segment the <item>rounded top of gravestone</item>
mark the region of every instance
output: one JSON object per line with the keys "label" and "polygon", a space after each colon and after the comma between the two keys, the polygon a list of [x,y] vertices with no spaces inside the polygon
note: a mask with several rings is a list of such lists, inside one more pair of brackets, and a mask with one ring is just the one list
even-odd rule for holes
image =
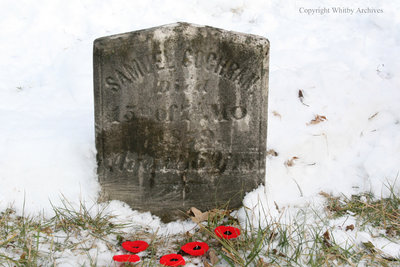
{"label": "rounded top of gravestone", "polygon": [[247,45],[269,47],[269,40],[266,38],[258,35],[242,33],[234,31],[230,31],[205,25],[201,25],[184,22],[178,22],[174,23],[168,24],[141,30],[107,36],[96,39],[94,43],[95,48],[105,48],[110,46],[114,47],[117,42],[122,42],[131,40],[133,38],[140,38],[141,35],[144,41],[149,35],[153,39],[161,41],[165,40],[167,38],[171,38],[171,35],[177,34],[182,34],[188,36],[200,35],[206,37],[210,34],[223,39],[229,39],[233,42],[238,43],[242,43]]}

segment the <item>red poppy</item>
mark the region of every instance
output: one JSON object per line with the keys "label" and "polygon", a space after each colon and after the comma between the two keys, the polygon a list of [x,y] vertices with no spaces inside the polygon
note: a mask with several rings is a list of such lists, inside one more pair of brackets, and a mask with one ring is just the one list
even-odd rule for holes
{"label": "red poppy", "polygon": [[170,254],[162,256],[160,260],[160,264],[167,266],[176,266],[185,265],[185,261],[183,257],[181,255],[177,254]]}
{"label": "red poppy", "polygon": [[133,253],[138,253],[147,249],[148,245],[149,246],[147,242],[139,240],[137,241],[126,241],[122,243],[122,247],[126,250]]}
{"label": "red poppy", "polygon": [[238,228],[230,226],[217,226],[214,231],[216,235],[220,238],[227,239],[231,239],[236,238],[240,235],[240,231]]}
{"label": "red poppy", "polygon": [[117,255],[113,256],[113,260],[119,262],[138,262],[140,261],[140,257],[138,255],[134,255],[135,254],[131,255]]}
{"label": "red poppy", "polygon": [[206,242],[190,242],[181,247],[181,251],[182,250],[188,254],[192,255],[193,256],[200,256],[204,254],[208,251],[209,247]]}

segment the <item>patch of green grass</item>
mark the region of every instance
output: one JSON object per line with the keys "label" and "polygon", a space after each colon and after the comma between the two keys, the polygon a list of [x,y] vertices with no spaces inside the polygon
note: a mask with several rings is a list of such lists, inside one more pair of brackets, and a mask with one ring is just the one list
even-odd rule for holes
{"label": "patch of green grass", "polygon": [[[366,224],[372,225],[372,227],[396,227],[399,222],[398,210],[400,206],[399,199],[394,193],[388,199],[372,200],[370,193],[352,197],[352,202],[347,199],[330,197],[327,202],[329,213],[325,214],[304,208],[288,222],[284,222],[278,218],[273,218],[266,213],[258,217],[269,218],[263,227],[257,227],[252,224],[247,213],[247,221],[242,225],[225,210],[218,212],[211,212],[207,222],[199,223],[199,227],[193,235],[184,242],[199,240],[207,242],[217,252],[221,266],[356,266],[363,264],[370,266],[398,266],[400,262],[399,258],[388,256],[376,249],[367,248],[365,244],[352,242],[339,243],[335,240],[334,227],[329,227],[329,220],[347,215],[349,211]],[[241,235],[236,239],[227,240],[218,238],[213,231],[218,225],[231,225],[241,229]],[[307,218],[314,215],[311,223]],[[368,199],[367,203],[361,199]]]}
{"label": "patch of green grass", "polygon": [[[35,216],[25,215],[23,211],[21,216],[16,215],[14,208],[9,208],[0,213],[0,266],[54,266],[57,258],[56,254],[68,250],[75,251],[82,254],[87,254],[87,264],[83,265],[96,266],[96,258],[88,252],[98,239],[106,243],[111,249],[115,244],[109,241],[107,237],[118,234],[127,225],[111,223],[113,217],[109,214],[105,213],[105,208],[93,211],[81,203],[78,210],[74,209],[70,203],[63,198],[61,207],[57,207],[53,206],[55,217],[48,219],[44,218],[40,214]],[[83,230],[86,234],[82,235]]]}
{"label": "patch of green grass", "polygon": [[[274,217],[268,214],[268,209],[263,209],[257,217],[260,221],[254,223],[254,217],[250,215],[251,209],[244,207],[245,220],[238,220],[231,211],[223,208],[209,211],[207,216],[192,230],[181,234],[165,236],[142,228],[131,228],[129,224],[116,223],[116,217],[109,213],[104,205],[93,205],[89,207],[83,203],[75,206],[63,198],[60,206],[53,205],[54,217],[47,219],[40,215],[30,216],[24,214],[17,216],[12,208],[7,209],[0,213],[0,266],[56,266],[58,260],[65,251],[85,258],[81,266],[104,266],[99,259],[101,255],[97,247],[99,243],[106,247],[111,255],[124,253],[121,247],[122,242],[128,240],[145,240],[150,244],[149,248],[141,254],[142,262],[134,266],[160,266],[158,262],[161,255],[179,252],[181,246],[190,241],[202,241],[207,243],[211,249],[205,256],[198,258],[186,257],[187,261],[197,266],[238,266],[242,267],[253,266],[257,267],[274,266],[400,266],[399,255],[387,255],[374,246],[373,242],[358,243],[349,239],[345,242],[338,242],[335,237],[339,229],[329,223],[343,216],[352,216],[358,224],[348,231],[365,231],[372,229],[384,230],[384,236],[391,242],[399,242],[400,234],[400,200],[392,186],[389,198],[376,199],[372,194],[364,193],[350,198],[333,196],[322,193],[326,198],[326,213],[307,207],[298,210],[296,215],[277,208],[282,217]],[[213,230],[220,225],[233,226],[241,229],[241,235],[235,239],[220,239]],[[112,265],[112,257],[106,265]]]}
{"label": "patch of green grass", "polygon": [[391,238],[400,238],[400,197],[394,192],[394,186],[387,186],[390,191],[389,197],[377,199],[372,193],[365,193],[351,196],[350,198],[344,197],[334,197],[324,193],[321,194],[327,198],[327,208],[331,213],[331,215],[335,218],[341,217],[350,214],[360,219],[360,227],[363,229],[368,226],[372,226],[378,229],[383,229],[385,232],[385,236]]}
{"label": "patch of green grass", "polygon": [[0,253],[0,263],[4,262],[8,262],[10,266],[38,266],[39,259],[48,257],[48,255],[45,251],[41,251],[40,247],[42,240],[48,238],[48,224],[42,220],[42,218],[36,218],[29,216],[21,215],[23,216],[16,216],[15,212],[11,207],[0,213],[0,248],[2,249]]}
{"label": "patch of green grass", "polygon": [[130,224],[115,224],[111,222],[116,216],[106,213],[106,206],[98,207],[100,206],[94,204],[88,208],[84,203],[80,202],[79,208],[75,208],[64,196],[61,200],[62,206],[58,207],[52,205],[55,216],[50,219],[50,223],[55,226],[55,231],[63,230],[66,233],[76,233],[86,229],[89,234],[96,238],[103,239],[103,237],[113,234],[120,234],[122,229],[128,226]]}

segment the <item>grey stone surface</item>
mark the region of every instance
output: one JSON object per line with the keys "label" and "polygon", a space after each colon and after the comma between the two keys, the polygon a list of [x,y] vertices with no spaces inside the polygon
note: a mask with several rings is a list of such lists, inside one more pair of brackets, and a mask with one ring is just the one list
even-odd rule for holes
{"label": "grey stone surface", "polygon": [[232,208],[240,206],[244,194],[264,182],[266,149],[269,41],[262,37],[184,23],[177,23],[154,28],[100,38],[94,41],[94,81],[96,142],[99,180],[103,190],[103,199],[117,199],[125,202],[135,209],[152,212],[166,221],[174,219],[192,206],[205,210],[227,204]]}

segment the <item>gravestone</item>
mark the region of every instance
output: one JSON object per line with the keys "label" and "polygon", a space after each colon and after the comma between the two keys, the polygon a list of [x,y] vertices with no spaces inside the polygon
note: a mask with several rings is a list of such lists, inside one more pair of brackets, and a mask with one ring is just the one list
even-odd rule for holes
{"label": "gravestone", "polygon": [[94,83],[96,139],[98,174],[104,198],[122,200],[136,210],[149,211],[167,221],[174,219],[193,206],[204,211],[227,204],[229,208],[240,207],[244,193],[249,192],[264,182],[266,149],[269,41],[262,37],[184,23],[177,23],[159,27],[100,38],[94,41]]}

